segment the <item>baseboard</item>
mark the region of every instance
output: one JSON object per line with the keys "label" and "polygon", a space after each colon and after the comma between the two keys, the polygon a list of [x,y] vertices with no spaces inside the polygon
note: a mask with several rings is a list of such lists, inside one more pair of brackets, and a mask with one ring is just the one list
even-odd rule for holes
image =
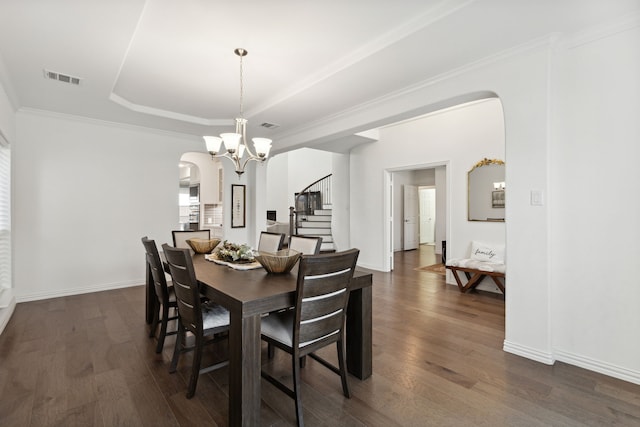
{"label": "baseboard", "polygon": [[503,343],[503,351],[514,354],[520,356],[545,364],[549,365],[553,365],[555,362],[554,354],[540,351],[536,349],[521,345],[510,342],[506,340]]}
{"label": "baseboard", "polygon": [[105,291],[136,286],[140,286],[145,283],[145,279],[132,280],[134,281],[119,282],[82,287],[42,291],[43,292],[25,293],[16,295],[16,301],[19,303],[53,298],[97,292]]}
{"label": "baseboard", "polygon": [[557,361],[565,363],[602,374],[607,376],[640,385],[640,371],[632,370],[583,356],[560,350],[554,350],[552,354],[509,342],[505,340],[503,344],[503,351],[520,356],[548,365],[552,365]]}
{"label": "baseboard", "polygon": [[362,268],[371,270],[384,272],[385,270],[380,269],[380,266],[378,265],[373,265],[365,263],[360,263],[360,261],[357,265],[357,268]]}
{"label": "baseboard", "polygon": [[640,385],[640,371],[636,371],[586,357],[559,350],[553,351],[557,361],[569,364],[592,371],[629,382]]}

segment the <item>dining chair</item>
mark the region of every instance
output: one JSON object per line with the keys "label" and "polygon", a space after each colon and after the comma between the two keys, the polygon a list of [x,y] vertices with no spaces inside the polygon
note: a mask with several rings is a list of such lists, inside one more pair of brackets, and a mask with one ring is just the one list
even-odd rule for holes
{"label": "dining chair", "polygon": [[[194,397],[199,375],[228,365],[228,360],[223,361],[201,369],[202,352],[205,345],[215,343],[226,339],[229,328],[229,312],[223,307],[210,301],[202,303],[191,255],[188,249],[175,248],[163,243],[163,249],[173,280],[178,309],[178,330],[174,352],[169,372],[175,373],[181,354],[190,351],[194,351],[189,382],[186,395],[188,399]],[[186,332],[193,334],[195,344],[187,347],[186,338]]]}
{"label": "dining chair", "polygon": [[191,255],[195,254],[188,244],[186,240],[194,238],[206,239],[210,239],[210,229],[204,229],[202,230],[173,230],[172,233],[173,242],[173,246],[177,248],[183,248],[190,249]]}
{"label": "dining chair", "polygon": [[[359,253],[358,248],[329,254],[311,255],[302,255],[299,264],[295,297],[295,305],[293,309],[272,313],[261,320],[261,338],[270,344],[290,354],[292,359],[293,381],[292,389],[262,369],[261,375],[295,401],[296,416],[298,426],[303,426],[303,414],[301,398],[300,360],[307,355],[339,375],[341,379],[344,397],[349,398],[345,357],[344,326],[350,286]],[[333,343],[337,345],[338,367],[318,356],[314,352]]]}
{"label": "dining chair", "polygon": [[[146,236],[141,239],[146,252],[147,265],[151,272],[150,278],[153,282],[156,299],[156,308],[154,311],[149,337],[155,337],[158,325],[160,323],[160,329],[157,339],[156,353],[162,352],[166,335],[173,335],[177,333],[177,329],[172,331],[167,331],[169,321],[178,319],[177,310],[177,304],[172,282],[167,283],[164,269],[157,248],[155,241]],[[175,313],[170,317],[170,311]],[[160,318],[160,312],[162,313]]]}
{"label": "dining chair", "polygon": [[282,248],[285,237],[285,234],[279,233],[267,232],[263,231],[260,235],[258,246],[258,251],[272,252],[276,252]]}
{"label": "dining chair", "polygon": [[315,255],[319,254],[322,242],[322,237],[312,236],[304,236],[294,235],[290,237],[289,245],[289,249],[292,249],[306,255]]}

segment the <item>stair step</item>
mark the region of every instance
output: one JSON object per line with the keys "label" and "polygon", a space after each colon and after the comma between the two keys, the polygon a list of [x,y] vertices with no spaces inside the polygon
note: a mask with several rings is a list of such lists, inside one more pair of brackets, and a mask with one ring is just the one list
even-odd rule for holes
{"label": "stair step", "polygon": [[331,222],[325,221],[300,221],[299,225],[297,226],[300,228],[331,228]]}
{"label": "stair step", "polygon": [[314,210],[314,215],[332,215],[332,213],[331,209],[318,209]]}
{"label": "stair step", "polygon": [[331,228],[329,227],[299,227],[298,230],[298,234],[305,235],[330,235],[331,233]]}
{"label": "stair step", "polygon": [[307,216],[301,217],[301,221],[303,217],[305,219],[303,221],[313,222],[322,221],[331,221],[331,215],[305,215]]}
{"label": "stair step", "polygon": [[323,233],[312,233],[306,232],[303,230],[299,230],[298,235],[313,237],[322,237],[323,241],[329,242],[333,242],[333,239],[331,234],[328,229],[327,231],[326,229]]}
{"label": "stair step", "polygon": [[321,245],[320,251],[323,252],[335,252],[335,246],[332,242],[324,243],[324,241]]}

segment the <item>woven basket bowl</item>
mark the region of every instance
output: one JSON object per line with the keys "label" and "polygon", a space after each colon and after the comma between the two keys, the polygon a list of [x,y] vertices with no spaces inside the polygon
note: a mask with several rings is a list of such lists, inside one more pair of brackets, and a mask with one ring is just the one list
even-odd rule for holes
{"label": "woven basket bowl", "polygon": [[258,252],[254,255],[256,260],[264,267],[267,272],[272,273],[286,273],[290,271],[296,263],[300,256],[300,252],[290,249],[284,249],[274,253],[270,252]]}
{"label": "woven basket bowl", "polygon": [[206,254],[211,253],[216,246],[220,243],[221,239],[211,239],[194,238],[186,240],[186,241],[189,246],[198,254]]}

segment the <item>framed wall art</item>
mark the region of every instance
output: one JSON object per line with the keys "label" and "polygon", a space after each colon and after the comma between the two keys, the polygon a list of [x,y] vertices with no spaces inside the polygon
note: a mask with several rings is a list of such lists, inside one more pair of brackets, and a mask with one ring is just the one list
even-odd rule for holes
{"label": "framed wall art", "polygon": [[245,224],[246,216],[245,206],[246,200],[246,186],[244,185],[232,184],[231,189],[231,228],[243,228],[247,225]]}

